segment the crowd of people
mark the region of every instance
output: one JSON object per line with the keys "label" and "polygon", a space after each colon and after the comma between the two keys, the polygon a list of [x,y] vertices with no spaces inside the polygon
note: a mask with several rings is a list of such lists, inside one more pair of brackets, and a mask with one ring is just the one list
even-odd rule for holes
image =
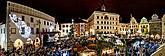
{"label": "crowd of people", "polygon": [[129,52],[128,51],[129,55],[130,56],[145,56],[150,55],[155,52],[160,45],[159,46],[158,42],[151,42],[144,40],[138,41],[138,40],[130,46],[128,46]]}

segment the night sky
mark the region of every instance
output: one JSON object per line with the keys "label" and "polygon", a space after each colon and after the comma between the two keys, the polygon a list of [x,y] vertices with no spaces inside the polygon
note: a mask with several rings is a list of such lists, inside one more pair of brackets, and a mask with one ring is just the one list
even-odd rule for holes
{"label": "night sky", "polygon": [[[68,19],[74,18],[76,18],[74,19],[81,17],[79,18],[83,18],[87,19],[93,12],[94,11],[100,8],[101,6],[102,1],[100,0],[11,0],[9,1],[13,1],[36,9],[44,12],[54,17],[56,17],[57,21],[62,22],[66,22],[71,20]],[[129,22],[130,16],[131,13],[138,21],[144,16],[148,18],[146,19],[151,19],[152,14],[154,13],[158,14],[160,18],[161,18],[164,13],[165,15],[165,0],[105,0],[105,4],[108,11],[109,10],[111,12],[115,13],[120,14],[121,19],[122,17],[122,22]]]}

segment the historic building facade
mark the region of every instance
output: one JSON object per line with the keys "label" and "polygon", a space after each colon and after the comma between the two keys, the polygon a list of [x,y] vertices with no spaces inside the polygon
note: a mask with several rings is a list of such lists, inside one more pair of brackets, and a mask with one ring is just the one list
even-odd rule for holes
{"label": "historic building facade", "polygon": [[40,40],[41,34],[41,32],[52,32],[54,28],[55,22],[55,18],[49,15],[35,9],[31,8],[27,6],[12,2],[8,1],[7,2],[7,8],[6,23],[6,30],[7,36],[6,36],[8,39],[8,47],[12,47],[10,46],[14,44],[14,48],[15,47],[23,48],[23,45],[26,43],[30,43],[28,42],[29,40],[33,41],[33,43],[29,42],[32,44],[37,45],[35,46],[40,46],[40,41],[41,41],[43,40]]}
{"label": "historic building facade", "polygon": [[119,34],[127,35],[126,34],[128,33],[129,27],[128,28],[129,24],[127,23],[120,23],[119,29],[120,27]]}
{"label": "historic building facade", "polygon": [[164,36],[165,38],[165,13],[162,18],[162,36]]}
{"label": "historic building facade", "polygon": [[134,34],[138,32],[139,30],[139,24],[134,17],[131,16],[131,19],[129,25],[129,32],[132,34]]}
{"label": "historic building facade", "polygon": [[159,19],[157,14],[153,14],[151,18],[152,18],[149,22],[149,27],[150,31],[149,29],[150,33],[150,34],[157,35],[157,34],[162,35],[162,23],[161,19]]}
{"label": "historic building facade", "polygon": [[[73,29],[75,37],[78,37],[86,35],[85,34],[85,30],[86,24],[84,23],[74,23],[74,27]],[[73,24],[71,23],[62,23],[61,26],[61,36],[65,36],[70,35],[68,34],[72,31],[71,30]]]}
{"label": "historic building facade", "polygon": [[61,26],[61,36],[67,36],[69,33],[70,31],[71,33],[72,23],[64,23],[60,24]]}
{"label": "historic building facade", "polygon": [[90,29],[90,34],[94,34],[100,32],[106,34],[113,34],[118,33],[119,27],[119,19],[120,15],[115,13],[104,12],[100,11],[94,11],[92,15],[88,18],[88,21]]}
{"label": "historic building facade", "polygon": [[6,32],[6,25],[4,24],[0,24],[0,45],[1,43],[0,47],[2,48],[6,48],[4,49],[7,50],[7,44],[6,46],[7,42],[7,38],[6,35],[7,37]]}
{"label": "historic building facade", "polygon": [[139,28],[141,33],[143,36],[149,33],[149,23],[145,17],[143,17],[140,22]]}

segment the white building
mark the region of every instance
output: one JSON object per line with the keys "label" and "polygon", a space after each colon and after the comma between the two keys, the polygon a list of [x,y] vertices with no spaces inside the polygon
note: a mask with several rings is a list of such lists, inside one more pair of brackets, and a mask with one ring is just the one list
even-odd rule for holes
{"label": "white building", "polygon": [[100,32],[98,33],[110,34],[114,34],[120,32],[118,31],[119,29],[119,19],[120,15],[115,13],[108,12],[104,11],[106,10],[104,4],[103,4],[102,8],[101,6],[102,11],[94,11],[90,17],[89,16],[88,21],[90,29],[90,34],[94,34]]}
{"label": "white building", "polygon": [[62,23],[61,26],[61,36],[66,36],[70,33],[68,32],[71,32],[72,23]]}
{"label": "white building", "polygon": [[90,25],[90,29],[93,29],[95,33],[96,32],[98,31],[99,32],[106,33],[110,34],[115,33],[117,32],[114,30],[118,30],[119,20],[119,15],[114,13],[104,12],[99,11],[95,11],[88,19],[90,20],[88,22],[92,23]]}
{"label": "white building", "polygon": [[8,39],[8,46],[10,50],[10,46],[11,48],[14,43],[14,47],[20,48],[22,47],[23,49],[23,45],[26,43],[29,43],[27,39],[32,39],[30,40],[35,42],[33,43],[31,43],[37,46],[40,46],[40,41],[43,41],[38,37],[41,37],[41,32],[52,32],[54,28],[55,22],[55,18],[49,15],[35,9],[31,8],[27,6],[12,2],[8,1],[7,2],[7,9],[6,22],[7,36],[6,36]]}
{"label": "white building", "polygon": [[6,32],[6,25],[4,24],[0,24],[0,46],[1,48],[5,48],[6,51],[7,47],[6,49],[7,45],[5,44],[7,44],[7,40],[6,35],[7,37]]}

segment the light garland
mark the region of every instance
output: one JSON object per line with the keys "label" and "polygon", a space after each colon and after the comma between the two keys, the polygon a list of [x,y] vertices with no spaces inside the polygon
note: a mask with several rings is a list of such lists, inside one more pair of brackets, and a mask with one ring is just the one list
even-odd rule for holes
{"label": "light garland", "polygon": [[[16,14],[9,14],[9,16],[11,20],[16,26],[18,28],[19,32],[20,35],[25,38],[29,38],[31,35],[31,27],[27,26],[27,25],[24,21],[23,22],[21,18],[16,16]],[[23,31],[24,30],[24,34],[21,34]],[[23,29],[23,28],[24,28],[25,29]]]}

